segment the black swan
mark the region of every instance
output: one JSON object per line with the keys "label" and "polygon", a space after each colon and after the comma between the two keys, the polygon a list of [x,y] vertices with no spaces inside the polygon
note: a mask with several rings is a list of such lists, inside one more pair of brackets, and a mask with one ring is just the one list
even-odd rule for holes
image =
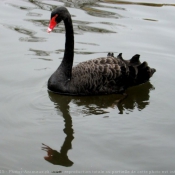
{"label": "black swan", "polygon": [[68,95],[87,95],[110,94],[123,93],[129,87],[141,84],[147,82],[156,70],[152,68],[150,68],[146,62],[141,63],[139,60],[140,55],[137,54],[129,60],[124,60],[121,53],[116,57],[114,57],[113,53],[108,53],[107,57],[103,57],[79,63],[77,66],[72,67],[73,63],[74,53],[74,34],[71,16],[68,10],[64,7],[58,7],[52,11],[50,23],[47,32],[50,33],[57,24],[63,20],[64,22],[66,34],[65,50],[63,59],[60,65],[56,71],[52,74],[48,81],[48,90],[52,91],[56,93]]}

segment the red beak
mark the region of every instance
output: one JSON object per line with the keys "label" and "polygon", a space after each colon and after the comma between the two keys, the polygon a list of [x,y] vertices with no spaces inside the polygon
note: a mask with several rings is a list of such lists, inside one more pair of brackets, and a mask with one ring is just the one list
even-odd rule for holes
{"label": "red beak", "polygon": [[57,24],[56,19],[56,17],[59,15],[55,15],[55,16],[51,18],[49,26],[47,30],[48,33],[50,33],[54,28]]}

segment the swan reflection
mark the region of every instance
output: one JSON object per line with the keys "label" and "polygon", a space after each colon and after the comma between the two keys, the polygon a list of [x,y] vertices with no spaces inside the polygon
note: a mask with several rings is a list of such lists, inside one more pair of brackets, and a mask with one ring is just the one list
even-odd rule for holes
{"label": "swan reflection", "polygon": [[47,156],[44,157],[45,160],[55,165],[59,165],[68,167],[73,165],[73,162],[70,160],[69,159],[67,155],[69,150],[72,148],[72,144],[71,143],[74,138],[73,135],[74,131],[72,127],[72,119],[69,113],[69,108],[68,104],[66,100],[61,101],[61,98],[60,101],[53,101],[52,98],[51,99],[55,104],[57,108],[61,111],[64,119],[65,125],[65,126],[64,130],[63,130],[66,135],[66,137],[62,146],[60,152],[54,150],[50,147],[45,144],[42,144],[42,150],[46,151],[47,152]]}
{"label": "swan reflection", "polygon": [[103,114],[109,112],[105,109],[110,108],[118,108],[119,113],[121,114],[125,112],[126,110],[126,113],[131,112],[136,108],[140,111],[147,107],[149,104],[150,91],[155,89],[151,83],[147,81],[147,83],[131,88],[130,87],[127,91],[128,97],[125,99],[120,103],[118,103],[118,101],[121,97],[121,95],[115,95],[117,94],[112,95],[96,96],[86,96],[88,97],[82,96],[83,97],[77,96],[67,96],[55,94],[51,92],[48,92],[49,97],[50,99],[54,104],[57,110],[62,112],[62,114],[65,124],[64,132],[66,135],[66,137],[60,151],[55,150],[45,144],[42,144],[42,150],[46,151],[48,155],[44,157],[45,160],[55,165],[59,165],[67,167],[69,167],[73,165],[73,161],[69,159],[68,155],[67,155],[69,150],[72,149],[72,142],[74,138],[73,134],[74,134],[73,126],[72,122],[72,118],[70,114],[70,106],[69,108],[70,103],[71,103],[75,104],[78,108],[80,105],[84,109],[80,112],[83,116]]}
{"label": "swan reflection", "polygon": [[120,114],[123,114],[124,112],[128,113],[133,111],[134,109],[138,109],[140,111],[147,107],[149,104],[150,91],[155,89],[153,85],[149,82],[142,84],[142,85],[130,88],[126,91],[128,95],[127,99],[126,99],[119,104],[118,107]]}
{"label": "swan reflection", "polygon": [[55,94],[51,92],[48,92],[51,100],[55,104],[56,108],[62,112],[62,109],[67,108],[68,108],[68,104],[71,103],[75,104],[76,106],[80,106],[82,107],[80,113],[80,115],[86,116],[91,115],[95,115],[109,113],[108,109],[113,108],[118,108],[119,114],[123,114],[125,112],[131,112],[135,109],[141,110],[145,108],[145,107],[149,105],[149,100],[150,94],[149,96],[150,91],[155,89],[151,83],[147,81],[147,83],[127,89],[126,93],[128,94],[127,98],[126,98],[120,103],[117,102],[122,98],[122,95],[118,94],[107,95],[97,96],[67,96]]}

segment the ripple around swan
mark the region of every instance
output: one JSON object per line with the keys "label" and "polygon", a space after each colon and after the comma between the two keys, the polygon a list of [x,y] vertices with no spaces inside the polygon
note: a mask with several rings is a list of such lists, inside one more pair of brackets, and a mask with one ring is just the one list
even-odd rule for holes
{"label": "ripple around swan", "polygon": [[44,93],[42,93],[38,95],[38,94],[34,97],[33,98],[30,102],[30,106],[35,110],[39,112],[43,111],[41,112],[44,113],[42,112],[46,113],[49,113],[55,111],[54,109],[54,105],[51,103],[50,102],[48,98],[47,92],[43,94]]}
{"label": "ripple around swan", "polygon": [[[19,126],[26,122],[32,121],[32,117],[36,122],[36,116],[37,112],[39,113],[48,114],[52,114],[52,111],[56,111],[54,109],[54,105],[51,103],[50,102],[48,98],[47,93],[40,92],[36,92],[36,89],[32,88],[25,88],[24,86],[23,91],[24,89],[25,93],[17,88],[13,88],[13,91],[11,91],[4,97],[4,101],[8,101],[11,105],[10,108],[9,105],[8,104],[4,104],[4,106],[2,106],[3,110],[6,111],[6,120],[13,122],[13,125],[15,125]],[[18,120],[13,116],[18,116],[19,121],[21,119],[22,121],[20,124]],[[10,111],[9,112],[9,107],[10,109]],[[25,112],[28,111],[28,113]],[[25,119],[24,117],[25,115]]]}

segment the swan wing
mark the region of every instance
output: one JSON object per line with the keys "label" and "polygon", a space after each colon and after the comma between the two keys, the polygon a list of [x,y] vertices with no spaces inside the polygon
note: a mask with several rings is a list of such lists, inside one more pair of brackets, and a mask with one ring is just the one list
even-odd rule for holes
{"label": "swan wing", "polygon": [[126,65],[119,59],[112,57],[99,58],[82,62],[75,66],[72,70],[72,78],[70,82],[70,89],[73,93],[82,95],[87,94],[106,94],[119,92],[124,90],[125,83],[121,79],[125,79],[124,76],[127,76],[127,72],[128,72]]}

